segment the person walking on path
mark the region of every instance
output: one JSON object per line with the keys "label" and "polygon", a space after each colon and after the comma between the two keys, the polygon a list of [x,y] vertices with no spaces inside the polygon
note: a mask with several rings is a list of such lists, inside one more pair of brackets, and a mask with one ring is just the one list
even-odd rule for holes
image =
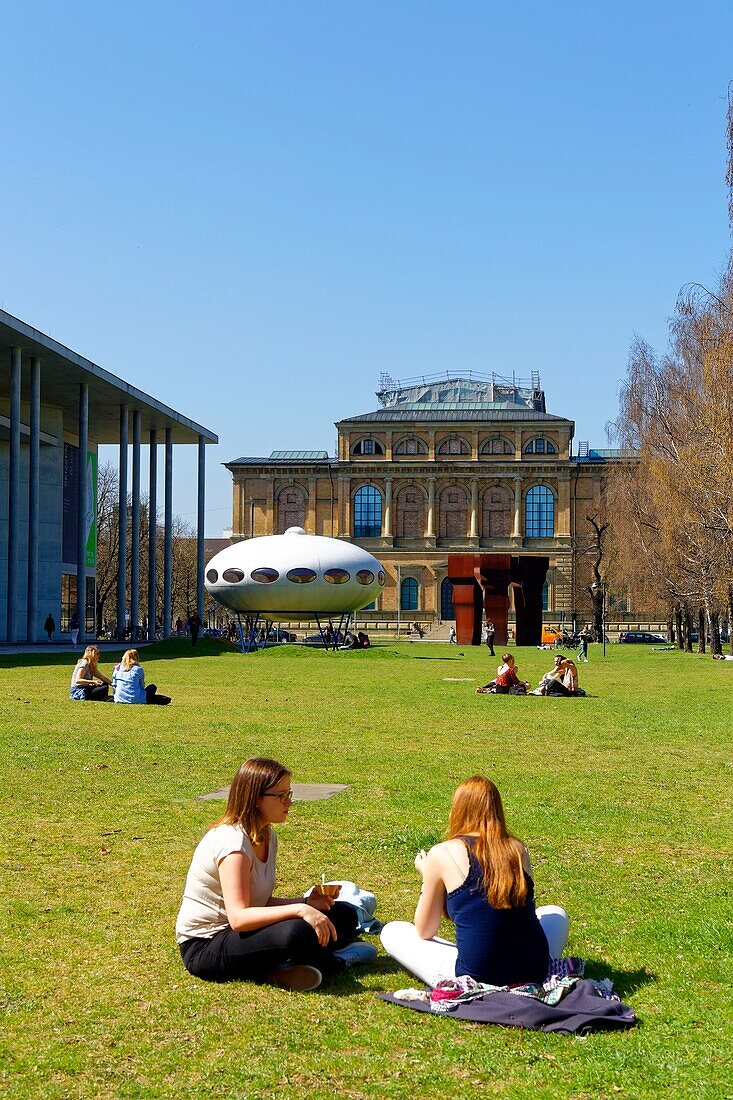
{"label": "person walking on path", "polygon": [[448,640],[449,644],[456,644],[457,638],[456,634],[456,630],[454,626],[451,626],[449,630],[449,635]]}
{"label": "person walking on path", "polygon": [[591,632],[587,626],[579,633],[580,646],[578,654],[578,662],[580,663],[584,661],[589,664],[588,651],[588,646],[591,636]]}
{"label": "person walking on path", "polygon": [[69,621],[69,630],[72,646],[77,646],[80,627],[79,619],[77,612],[74,612]]}
{"label": "person walking on path", "polygon": [[193,612],[188,618],[187,624],[190,632],[191,638],[192,646],[196,646],[201,626],[201,620],[197,613]]}
{"label": "person walking on path", "polygon": [[52,637],[56,627],[55,621],[52,613],[49,613],[46,618],[43,629],[45,630],[48,636],[48,643],[52,642]]}
{"label": "person walking on path", "polygon": [[495,656],[494,647],[495,627],[492,621],[489,619],[486,624],[486,631],[485,636],[486,640],[486,644],[490,651],[491,657]]}

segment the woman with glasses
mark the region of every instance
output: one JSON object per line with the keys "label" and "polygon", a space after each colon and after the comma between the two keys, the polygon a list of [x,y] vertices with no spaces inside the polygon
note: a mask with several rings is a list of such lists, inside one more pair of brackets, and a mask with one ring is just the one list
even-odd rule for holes
{"label": "woman with glasses", "polygon": [[[416,855],[415,865],[423,881],[413,923],[398,921],[387,923],[380,936],[386,951],[412,973],[432,987],[441,979],[468,975],[479,982],[502,986],[545,981],[550,958],[559,958],[567,940],[570,919],[562,908],[552,905],[535,909],[534,886],[529,855],[523,843],[507,831],[501,796],[491,780],[475,775],[459,785],[453,796],[446,841]],[[455,925],[455,944],[436,936],[443,913]]]}
{"label": "woman with glasses", "polygon": [[185,967],[193,975],[209,981],[262,980],[299,992],[319,987],[322,979],[377,954],[368,944],[351,944],[356,934],[357,917],[355,908],[316,891],[308,897],[274,898],[277,839],[273,826],[286,821],[292,803],[291,774],[282,764],[267,758],[252,758],[242,764],[231,785],[226,811],[220,822],[207,833],[196,848],[188,874],[176,926],[176,935]]}

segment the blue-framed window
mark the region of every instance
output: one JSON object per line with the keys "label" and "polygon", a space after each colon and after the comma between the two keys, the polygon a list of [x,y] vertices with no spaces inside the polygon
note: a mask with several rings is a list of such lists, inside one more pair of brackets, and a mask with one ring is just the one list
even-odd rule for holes
{"label": "blue-framed window", "polygon": [[554,536],[554,518],[555,502],[553,493],[547,486],[537,485],[530,489],[526,496],[525,507],[525,538],[545,538]]}
{"label": "blue-framed window", "polygon": [[418,584],[416,578],[408,577],[401,580],[400,602],[401,610],[406,611],[411,611],[418,610]]}
{"label": "blue-framed window", "polygon": [[549,611],[549,583],[545,581],[542,588],[542,611]]}
{"label": "blue-framed window", "polygon": [[379,490],[372,486],[362,486],[354,495],[354,509],[353,538],[377,538],[381,536],[382,522],[382,498]]}

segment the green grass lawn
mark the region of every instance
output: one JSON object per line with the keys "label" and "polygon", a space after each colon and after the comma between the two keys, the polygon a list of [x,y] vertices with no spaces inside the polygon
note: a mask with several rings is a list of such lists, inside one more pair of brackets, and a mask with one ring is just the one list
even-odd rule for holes
{"label": "green grass lawn", "polygon": [[[605,661],[596,645],[580,677],[590,697],[570,700],[476,696],[473,689],[496,674],[485,649],[387,643],[368,652],[332,654],[284,648],[245,657],[214,644],[173,641],[144,651],[146,676],[174,699],[168,709],[68,702],[71,659],[58,653],[0,659],[0,726],[3,824],[0,866],[0,1092],[9,1097],[374,1097],[451,1096],[562,1097],[733,1096],[729,1056],[733,1038],[731,859],[731,697],[733,664],[640,646],[612,646]],[[493,777],[503,794],[510,826],[531,848],[539,902],[560,902],[572,916],[569,952],[587,958],[591,977],[610,976],[641,1019],[638,1029],[580,1039],[493,1028],[420,1015],[385,1004],[376,995],[411,983],[382,950],[375,966],[354,971],[318,993],[298,995],[250,984],[210,985],[185,974],[172,932],[193,847],[224,806],[194,798],[225,785],[246,756],[273,755],[291,767],[295,781],[347,783],[350,789],[329,801],[297,804],[280,834],[280,892],[297,893],[321,876],[351,878],[377,892],[381,919],[411,918],[418,890],[413,853],[440,838],[456,782],[477,771]],[[534,682],[551,663],[551,654],[518,649],[519,671]]]}

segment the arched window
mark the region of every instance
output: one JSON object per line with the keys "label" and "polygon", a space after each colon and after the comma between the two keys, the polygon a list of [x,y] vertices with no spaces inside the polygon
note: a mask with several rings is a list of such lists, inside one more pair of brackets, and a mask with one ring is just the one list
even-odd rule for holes
{"label": "arched window", "polygon": [[278,497],[277,534],[282,534],[291,527],[305,527],[306,519],[306,491],[300,486],[290,486],[282,489]]}
{"label": "arched window", "polygon": [[395,500],[396,514],[395,530],[397,538],[420,538],[424,537],[425,521],[425,499],[422,490],[413,486],[405,486],[398,493]]}
{"label": "arched window", "polygon": [[513,455],[515,451],[514,445],[506,438],[501,436],[492,436],[483,441],[480,447],[480,455],[484,456],[499,455]]}
{"label": "arched window", "polygon": [[509,490],[503,486],[496,486],[487,488],[483,497],[482,520],[482,533],[484,538],[496,538],[507,537],[511,535],[512,523],[513,497]]}
{"label": "arched window", "polygon": [[440,537],[447,538],[465,539],[467,535],[468,514],[467,497],[465,489],[461,486],[449,486],[444,489],[440,497]]}
{"label": "arched window", "polygon": [[550,440],[542,437],[538,437],[531,440],[524,446],[524,454],[547,455],[552,455],[557,453],[556,445]]}
{"label": "arched window", "polygon": [[527,492],[525,503],[525,538],[545,538],[554,536],[554,513],[555,499],[553,493],[546,485],[536,485]]}
{"label": "arched window", "polygon": [[407,577],[402,580],[400,590],[400,602],[401,610],[406,611],[418,610],[418,583],[416,579],[411,577]]}
{"label": "arched window", "polygon": [[453,585],[447,576],[441,583],[440,596],[440,617],[442,621],[455,621],[455,612],[453,602]]}
{"label": "arched window", "polygon": [[424,455],[428,453],[428,448],[426,442],[421,438],[414,436],[407,436],[399,440],[393,447],[393,455],[398,456]]}
{"label": "arched window", "polygon": [[383,444],[378,440],[370,437],[359,440],[354,446],[352,450],[353,455],[361,456],[384,455],[385,452]]}
{"label": "arched window", "polygon": [[382,518],[382,498],[379,490],[372,486],[367,485],[358,489],[354,496],[354,507],[353,538],[377,538],[381,536]]}
{"label": "arched window", "polygon": [[443,456],[459,456],[471,454],[471,449],[467,440],[459,436],[449,436],[441,441],[436,449],[436,454]]}

